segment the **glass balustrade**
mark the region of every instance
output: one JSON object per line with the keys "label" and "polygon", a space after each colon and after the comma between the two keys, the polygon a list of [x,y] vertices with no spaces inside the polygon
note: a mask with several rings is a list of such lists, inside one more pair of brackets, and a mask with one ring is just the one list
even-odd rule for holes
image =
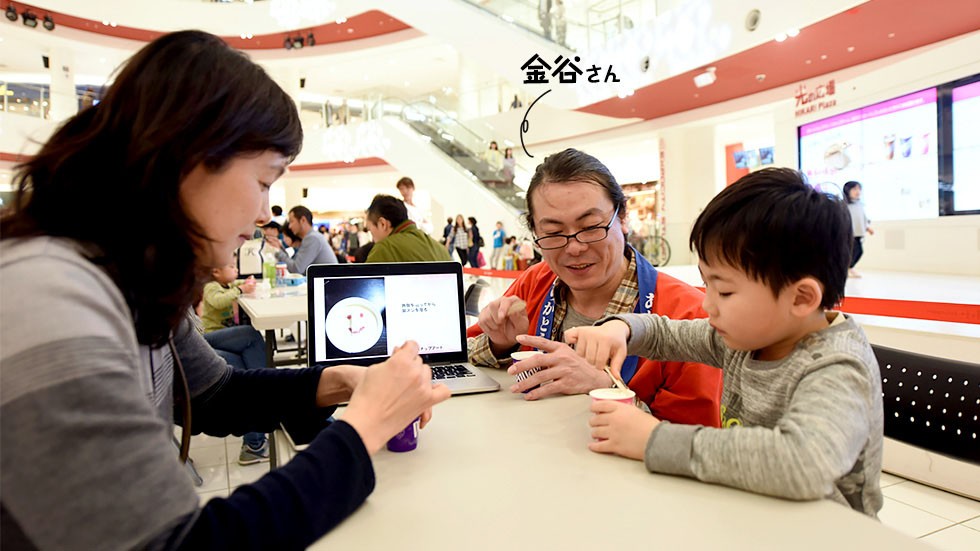
{"label": "glass balustrade", "polygon": [[[413,102],[402,108],[401,119],[473,176],[506,203],[520,211],[525,210],[524,190],[513,182],[513,174],[508,175],[503,168],[502,152],[489,153],[489,141],[468,128],[436,106],[426,102]],[[499,158],[489,157],[498,154]]]}
{"label": "glass balustrade", "polygon": [[678,0],[603,0],[588,2],[574,2],[566,0],[463,0],[512,24],[572,50],[584,52],[603,47],[612,39],[653,18],[678,2]]}

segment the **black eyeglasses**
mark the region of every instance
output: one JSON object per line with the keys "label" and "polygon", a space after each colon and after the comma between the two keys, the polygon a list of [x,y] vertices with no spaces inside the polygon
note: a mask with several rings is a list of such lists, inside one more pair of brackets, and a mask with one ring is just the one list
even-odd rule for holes
{"label": "black eyeglasses", "polygon": [[596,242],[604,240],[607,236],[610,228],[617,217],[619,208],[617,207],[608,224],[604,226],[595,226],[587,228],[573,234],[567,235],[549,235],[535,239],[534,242],[541,250],[551,250],[564,248],[572,238],[579,242],[584,244]]}

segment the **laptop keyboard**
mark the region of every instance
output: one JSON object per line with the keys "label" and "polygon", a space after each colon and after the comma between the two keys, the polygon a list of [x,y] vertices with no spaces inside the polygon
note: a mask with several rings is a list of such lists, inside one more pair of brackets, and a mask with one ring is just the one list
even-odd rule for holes
{"label": "laptop keyboard", "polygon": [[452,364],[450,365],[445,365],[431,366],[433,380],[439,380],[459,378],[469,377],[473,377],[477,376],[466,367],[458,364]]}

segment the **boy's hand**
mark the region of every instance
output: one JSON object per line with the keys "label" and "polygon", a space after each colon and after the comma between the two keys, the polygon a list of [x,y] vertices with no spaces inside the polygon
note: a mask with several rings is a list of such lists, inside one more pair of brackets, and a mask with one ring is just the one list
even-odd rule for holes
{"label": "boy's hand", "polygon": [[242,282],[239,286],[240,289],[243,294],[250,294],[254,292],[256,285],[256,281],[254,276],[250,276]]}
{"label": "boy's hand", "polygon": [[278,238],[270,237],[266,236],[264,239],[265,243],[272,248],[277,250],[281,250],[281,244]]}
{"label": "boy's hand", "polygon": [[608,364],[615,377],[619,378],[622,365],[627,356],[627,344],[630,334],[630,328],[626,323],[618,320],[612,320],[599,326],[583,327],[574,328],[565,332],[564,338],[567,343],[574,346],[577,353],[589,363],[601,370]]}
{"label": "boy's hand", "polygon": [[647,443],[654,428],[660,423],[659,419],[631,405],[609,400],[593,402],[590,409],[594,414],[589,423],[592,428],[591,437],[601,440],[589,443],[589,450],[601,453],[612,453],[636,460],[643,460]]}

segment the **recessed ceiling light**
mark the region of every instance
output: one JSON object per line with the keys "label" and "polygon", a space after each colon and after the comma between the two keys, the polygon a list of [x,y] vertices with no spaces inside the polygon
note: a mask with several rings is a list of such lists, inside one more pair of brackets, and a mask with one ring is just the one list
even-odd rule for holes
{"label": "recessed ceiling light", "polygon": [[822,54],[821,56],[821,60],[826,60],[828,56],[826,54]]}
{"label": "recessed ceiling light", "polygon": [[854,46],[850,46],[846,48],[849,53],[854,51],[855,49],[855,47]]}
{"label": "recessed ceiling light", "polygon": [[790,37],[794,37],[798,36],[800,32],[799,29],[795,28],[791,28],[786,31],[786,34]]}
{"label": "recessed ceiling light", "polygon": [[894,38],[895,34],[893,31],[891,34],[890,32],[887,36],[889,39]]}
{"label": "recessed ceiling light", "polygon": [[775,35],[774,40],[777,42],[782,42],[786,40],[788,36],[784,33],[777,33],[779,34]]}

